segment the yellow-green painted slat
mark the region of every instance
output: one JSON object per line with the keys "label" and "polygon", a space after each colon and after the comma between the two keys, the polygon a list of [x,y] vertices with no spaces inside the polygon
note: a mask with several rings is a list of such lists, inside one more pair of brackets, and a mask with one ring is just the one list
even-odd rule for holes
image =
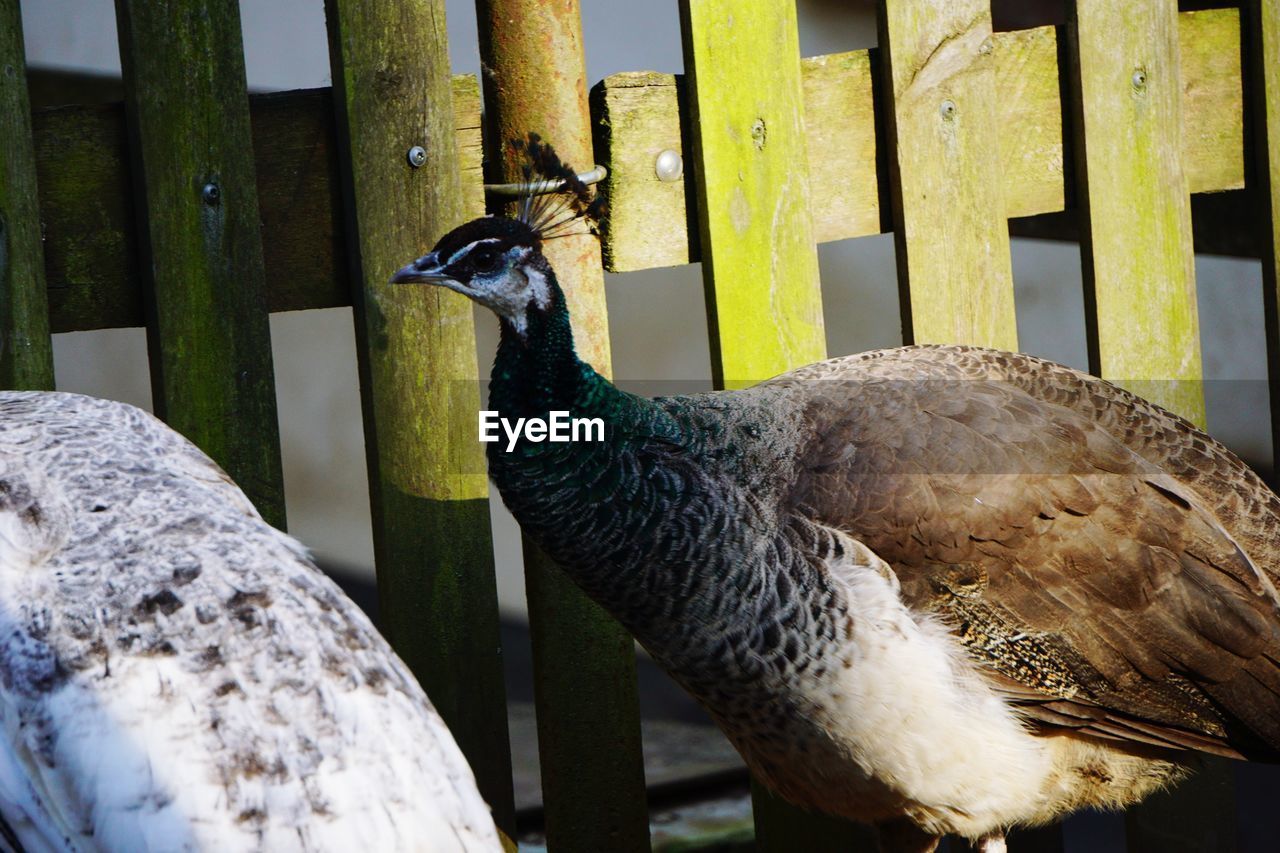
{"label": "yellow-green painted slat", "polygon": [[238,4],[233,0],[150,2],[146,0],[116,0],[117,18],[138,229],[139,265],[147,311],[153,398],[157,414],[210,455],[241,486],[268,522],[283,528],[285,509],[258,201]]}
{"label": "yellow-green painted slat", "polygon": [[1205,422],[1188,182],[1183,165],[1184,124],[1176,0],[1134,3],[1123,0],[1076,0],[1069,28],[1074,129],[1091,369],[1198,423]]}
{"label": "yellow-green painted slat", "polygon": [[0,242],[0,389],[52,390],[54,379],[36,179],[36,171],[20,12],[17,0],[0,0],[0,141]]}
{"label": "yellow-green painted slat", "polygon": [[[711,331],[713,375],[721,387],[740,387],[824,357],[825,347],[816,250],[810,208],[810,181],[794,3],[783,0],[681,0],[681,10],[692,146],[704,280]],[[817,818],[759,789],[753,799],[757,850],[874,850],[865,828],[848,822]]]}
{"label": "yellow-green painted slat", "polygon": [[879,16],[887,99],[886,120],[899,277],[908,298],[903,299],[903,339],[920,343],[966,343],[1016,351],[1017,341],[1006,207],[1001,183],[995,57],[988,0],[880,0]]}
{"label": "yellow-green painted slat", "polygon": [[825,357],[825,344],[817,258],[810,208],[810,181],[804,121],[795,5],[785,0],[681,0],[685,64],[689,78],[689,102],[704,278],[712,337],[713,376],[722,387],[739,387]]}
{"label": "yellow-green painted slat", "polygon": [[[1273,447],[1280,448],[1280,4],[1274,0],[1247,0],[1243,7],[1242,45],[1244,49],[1246,82],[1253,119],[1251,189],[1254,194],[1263,276],[1264,318],[1266,333]],[[1280,468],[1279,454],[1273,464],[1273,473]]]}
{"label": "yellow-green painted slat", "polygon": [[[479,393],[472,306],[465,298],[441,288],[388,284],[392,272],[426,251],[446,230],[479,213],[477,194],[465,191],[460,174],[443,0],[403,4],[389,0],[330,0],[326,7],[349,266],[356,323],[380,608],[380,627],[426,689],[468,759],[501,831],[515,831],[510,758],[498,634],[496,588],[483,456],[474,432]],[[416,169],[407,156],[414,145],[426,149],[425,161]]]}

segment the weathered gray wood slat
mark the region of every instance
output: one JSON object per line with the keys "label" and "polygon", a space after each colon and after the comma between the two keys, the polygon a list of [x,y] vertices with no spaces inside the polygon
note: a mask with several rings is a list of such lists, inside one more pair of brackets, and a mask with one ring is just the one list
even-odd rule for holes
{"label": "weathered gray wood slat", "polygon": [[[326,7],[336,114],[337,151],[344,213],[337,223],[347,236],[346,261],[355,312],[379,599],[380,627],[423,685],[467,757],[500,829],[509,835],[515,830],[511,767],[498,631],[498,613],[484,460],[473,431],[479,396],[472,308],[466,299],[443,288],[388,284],[393,271],[426,251],[445,231],[480,213],[477,194],[465,191],[460,172],[443,0],[403,4],[389,0],[329,0]],[[425,163],[416,169],[406,156],[414,145],[426,149]]]}
{"label": "weathered gray wood slat", "polygon": [[0,389],[53,389],[54,379],[41,234],[39,224],[36,174],[20,12],[17,0],[0,0],[0,141],[0,232]]}
{"label": "weathered gray wood slat", "polygon": [[285,512],[256,184],[238,6],[233,0],[156,3],[143,0],[117,0],[117,17],[126,92],[126,113],[138,223],[140,270],[147,315],[154,404],[158,415],[202,448],[236,480],[271,524],[284,526]]}
{"label": "weathered gray wood slat", "polygon": [[1001,172],[995,50],[988,0],[880,0],[879,10],[889,170],[905,340],[914,343],[963,343],[1017,351],[1017,334],[1004,186],[990,178]]}
{"label": "weathered gray wood slat", "polygon": [[[588,597],[527,537],[523,551],[532,645],[541,778],[548,848],[552,851],[648,851],[649,838],[633,641],[614,619]],[[518,160],[509,143],[531,132],[539,133],[573,168],[586,169],[594,158],[586,90],[581,17],[578,0],[550,3],[540,0],[481,0],[477,4],[484,75],[489,178],[493,182],[519,180]],[[611,375],[611,355],[599,243],[592,235],[583,234],[548,241],[543,249],[556,272],[574,321],[574,338],[579,356],[605,375]]]}

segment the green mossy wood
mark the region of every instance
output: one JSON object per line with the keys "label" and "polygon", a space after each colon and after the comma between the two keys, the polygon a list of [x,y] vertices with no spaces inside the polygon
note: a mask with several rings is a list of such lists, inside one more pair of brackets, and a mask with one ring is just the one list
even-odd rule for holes
{"label": "green mossy wood", "polygon": [[995,51],[988,0],[880,0],[879,13],[890,178],[902,308],[904,343],[966,343],[1013,351],[1018,350],[1006,208],[1001,182],[990,179],[1000,168]]}
{"label": "green mossy wood", "polygon": [[[611,616],[587,596],[527,537],[523,550],[532,644],[541,777],[548,848],[555,853],[563,851],[648,851],[649,838],[633,641]],[[536,0],[484,0],[478,3],[486,110],[486,140],[491,182],[521,180],[511,141],[532,132],[542,135],[573,168],[586,171],[594,158],[587,97],[580,9],[577,0],[554,4]],[[611,375],[611,355],[599,243],[594,236],[584,234],[548,241],[543,251],[555,270],[573,316],[579,355],[604,375]]]}
{"label": "green mossy wood", "polygon": [[[692,128],[682,126],[684,79],[680,75],[629,72],[611,76],[596,86],[597,116],[602,123],[603,161],[611,171],[608,185],[613,211],[605,235],[605,259],[610,271],[624,271],[688,263],[700,260],[695,227],[687,227],[687,217],[697,215],[690,168],[684,182],[664,183],[654,174],[655,155],[668,148],[680,151]],[[891,218],[881,215],[879,187],[889,181],[878,156],[871,84],[879,52],[863,50],[801,60],[806,115],[823,115],[823,121],[806,124],[811,186],[819,189],[822,203],[812,209],[814,234],[820,242],[888,232]],[[999,167],[1008,217],[1028,217],[1062,211],[1065,205],[1061,106],[1057,32],[1053,26],[993,34],[998,116]],[[1206,193],[1239,188],[1244,184],[1240,65],[1220,58],[1239,49],[1239,13],[1233,8],[1180,14],[1186,124],[1184,160],[1191,192]],[[1077,239],[1059,229],[1058,238]]]}
{"label": "green mossy wood", "polygon": [[810,210],[810,186],[795,8],[788,2],[757,4],[731,0],[685,0],[680,4],[685,61],[689,76],[689,104],[704,282],[712,341],[712,371],[718,387],[742,387],[826,356],[817,256]]}
{"label": "green mossy wood", "polygon": [[[824,359],[826,351],[816,249],[809,203],[811,191],[795,7],[786,1],[759,6],[742,0],[683,0],[680,4],[688,89],[692,159],[699,213],[698,221],[715,383],[722,388],[744,387],[797,366]],[[874,840],[862,826],[801,811],[757,786],[752,793],[757,847],[769,851],[804,849],[874,850]]]}
{"label": "green mossy wood", "polygon": [[[472,308],[466,300],[442,289],[390,285],[389,276],[408,259],[424,253],[441,233],[478,212],[460,177],[443,2],[412,3],[328,0],[327,9],[347,252],[356,322],[382,630],[424,686],[469,761],[500,829],[509,834],[515,831],[510,756],[498,638],[496,589],[483,458],[473,430],[479,401]],[[408,151],[422,145],[427,156],[419,169],[410,164]]]}
{"label": "green mossy wood", "polygon": [[[145,325],[142,290],[138,280],[137,225],[129,182],[123,106],[104,106],[69,106],[37,111],[34,117],[35,155],[44,232],[50,322],[53,333]],[[331,91],[327,88],[258,95],[249,97],[266,277],[266,300],[271,312],[341,307],[352,305],[345,244]],[[474,76],[453,77],[455,125],[467,210],[482,210],[479,90]]]}
{"label": "green mossy wood", "polygon": [[0,141],[0,222],[0,389],[40,390],[54,388],[54,379],[41,234],[39,223],[35,165],[26,77],[21,18],[17,0],[0,0]]}
{"label": "green mossy wood", "polygon": [[284,527],[285,510],[257,196],[238,5],[230,0],[208,3],[117,0],[117,18],[125,86],[128,135],[133,169],[141,276],[147,312],[153,398],[156,413],[211,456],[241,486],[270,524]]}

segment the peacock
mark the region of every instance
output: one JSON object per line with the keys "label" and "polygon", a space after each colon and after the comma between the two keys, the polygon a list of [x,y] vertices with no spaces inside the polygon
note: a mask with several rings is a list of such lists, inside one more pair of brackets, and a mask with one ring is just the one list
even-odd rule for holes
{"label": "peacock", "polygon": [[65,393],[3,392],[0,396],[0,849],[15,851],[445,851],[499,851],[497,833],[466,761],[420,687],[365,616],[311,561],[300,543],[267,525],[244,495],[208,457],[152,416],[125,404]]}
{"label": "peacock", "polygon": [[599,205],[548,145],[532,135],[522,142],[529,181],[555,180],[560,194],[523,199],[516,213],[462,224],[391,279],[445,286],[493,310],[502,330],[490,382],[490,407],[512,421],[561,413],[604,422],[601,441],[489,443],[489,474],[521,527],[705,707],[760,781],[794,805],[878,825],[886,849],[928,851],[951,832],[996,851],[1009,828],[1042,824],[1084,807],[1122,808],[1186,776],[1202,753],[1265,761],[1280,760],[1280,500],[1232,453],[1188,422],[1107,382],[1035,357],[965,346],[908,346],[823,361],[741,390],[648,399],[620,390],[575,355],[570,314],[541,244],[588,223]]}

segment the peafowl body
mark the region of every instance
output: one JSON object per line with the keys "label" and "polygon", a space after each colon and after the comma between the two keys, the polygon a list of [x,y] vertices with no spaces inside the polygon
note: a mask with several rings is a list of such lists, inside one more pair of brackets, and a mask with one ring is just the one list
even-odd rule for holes
{"label": "peafowl body", "polygon": [[[821,362],[741,391],[646,399],[619,390],[576,357],[566,303],[540,247],[549,216],[527,206],[519,219],[489,218],[462,225],[392,280],[439,283],[485,304],[501,318],[501,340],[492,373],[490,407],[510,419],[560,412],[606,422],[603,442],[489,444],[490,474],[520,525],[704,705],[763,782],[801,806],[864,821],[913,827],[920,850],[948,831],[991,841],[1010,826],[1041,823],[1085,806],[1122,807],[1185,775],[1196,751],[1267,760],[1280,759],[1280,501],[1226,448],[1177,417],[1098,379],[1031,357],[965,347],[907,347]],[[535,140],[530,157],[554,162],[541,173],[574,181]]]}
{"label": "peafowl body", "polygon": [[356,606],[313,565],[300,544],[265,523],[242,493],[209,458],[152,416],[123,404],[69,394],[0,392],[0,849],[19,851],[411,851],[497,851],[499,839],[465,760],[419,685]]}

